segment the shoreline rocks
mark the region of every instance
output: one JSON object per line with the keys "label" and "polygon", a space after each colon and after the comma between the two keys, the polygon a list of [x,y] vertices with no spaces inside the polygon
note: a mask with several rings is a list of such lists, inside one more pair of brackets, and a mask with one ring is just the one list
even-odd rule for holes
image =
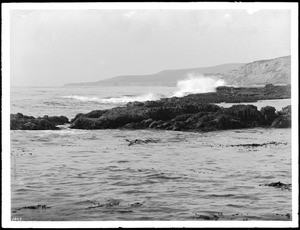
{"label": "shoreline rocks", "polygon": [[[286,112],[291,110],[290,106],[283,108],[283,110],[276,113],[275,107],[267,106],[259,110],[253,105],[246,105],[242,104],[233,106],[229,108],[223,108],[213,104],[203,103],[198,104],[192,101],[184,104],[176,103],[174,104],[163,100],[161,101],[152,103],[150,102],[134,104],[130,103],[123,107],[116,107],[109,110],[101,111],[93,111],[89,113],[76,115],[69,128],[76,129],[157,129],[179,131],[210,131],[219,130],[238,129],[260,127],[286,128],[291,127],[291,112]],[[92,116],[89,114],[99,114],[99,117]]]}
{"label": "shoreline rocks", "polygon": [[[256,127],[287,128],[291,127],[291,106],[284,107],[281,111],[276,111],[274,107],[266,106],[258,110],[256,106],[240,104],[227,108],[220,107],[214,104],[203,103],[199,104],[192,102],[184,104],[177,103],[173,104],[168,102],[158,103],[148,102],[135,104],[130,103],[123,107],[116,107],[109,110],[95,110],[85,114],[79,113],[71,120],[70,129],[123,129],[156,129],[178,131],[201,131],[205,132],[210,131],[235,129],[252,128]],[[27,116],[20,113],[15,114],[11,114],[10,125],[11,130],[61,130],[57,126],[69,123],[68,117],[62,116],[51,116],[37,117]]]}
{"label": "shoreline rocks", "polygon": [[68,118],[64,116],[54,116],[50,117],[46,115],[43,117],[38,117],[36,118],[32,116],[28,116],[21,114],[23,113],[18,113],[16,114],[11,114],[10,117],[10,129],[13,130],[60,130],[60,128],[56,126],[58,125],[62,125],[69,122]]}
{"label": "shoreline rocks", "polygon": [[291,105],[284,107],[282,110],[277,112],[277,116],[276,119],[273,120],[271,124],[271,127],[278,128],[287,128],[291,127]]}
{"label": "shoreline rocks", "polygon": [[[277,112],[275,108],[271,106],[266,106],[258,110],[256,106],[242,104],[234,105],[229,108],[224,108],[211,103],[229,102],[255,102],[258,100],[269,99],[290,98],[290,86],[279,86],[267,85],[266,87],[246,88],[222,87],[218,87],[216,92],[212,93],[192,94],[182,97],[163,98],[155,101],[137,102],[129,102],[125,106],[102,110],[94,110],[86,114],[80,113],[70,120],[70,129],[157,129],[179,131],[207,131],[237,129],[260,127],[285,128],[291,127],[291,106],[288,106]],[[26,116],[20,113],[11,114],[10,126],[12,130],[52,130],[61,129],[56,125],[62,125],[69,122],[68,118],[63,116],[47,116],[35,118],[31,116]]]}

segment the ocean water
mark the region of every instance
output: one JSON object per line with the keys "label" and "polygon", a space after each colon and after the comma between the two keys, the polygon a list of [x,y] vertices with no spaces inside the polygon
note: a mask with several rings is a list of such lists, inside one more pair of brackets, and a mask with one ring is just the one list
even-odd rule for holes
{"label": "ocean water", "polygon": [[[73,130],[66,128],[61,130],[49,131],[11,131],[11,218],[20,218],[24,221],[77,221],[168,220],[176,221],[185,220],[195,221],[216,220],[277,220],[290,221],[292,209],[291,191],[262,185],[274,182],[291,183],[291,129],[265,129],[261,128],[200,133],[154,130]],[[120,106],[132,100],[152,100],[172,95],[178,90],[174,87],[87,87],[69,88],[65,87],[49,88],[16,88],[11,88],[11,113],[21,112],[26,115],[38,116],[51,115],[64,115],[71,119],[78,113]],[[290,100],[258,101],[257,106],[271,105],[279,109],[290,104]],[[144,143],[129,145],[128,139],[154,139],[154,143]],[[33,205],[38,208],[27,208]]]}

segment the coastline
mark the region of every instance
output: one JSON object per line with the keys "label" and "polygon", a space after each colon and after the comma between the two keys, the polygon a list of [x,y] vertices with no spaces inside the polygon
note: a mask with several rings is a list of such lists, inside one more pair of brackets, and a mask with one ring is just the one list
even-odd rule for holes
{"label": "coastline", "polygon": [[[37,117],[27,116],[20,113],[15,114],[11,114],[11,130],[59,130],[58,125],[70,124],[70,129],[161,129],[177,131],[207,131],[263,127],[286,128],[291,127],[291,106],[284,107],[281,111],[277,111],[273,106],[265,106],[258,110],[256,106],[249,104],[249,103],[264,100],[286,99],[291,98],[291,92],[290,85],[284,86],[275,86],[269,83],[264,87],[218,87],[216,92],[196,94],[192,94],[182,97],[163,98],[155,101],[137,102],[129,102],[124,106],[101,110],[94,110],[88,113],[80,113],[70,120],[64,116],[51,116]],[[239,104],[226,108],[216,105],[218,103],[246,103],[248,104]]]}

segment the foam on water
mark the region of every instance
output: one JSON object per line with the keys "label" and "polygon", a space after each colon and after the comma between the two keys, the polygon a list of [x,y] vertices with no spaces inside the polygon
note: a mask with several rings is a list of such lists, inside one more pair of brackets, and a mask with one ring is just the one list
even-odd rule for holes
{"label": "foam on water", "polygon": [[96,102],[106,104],[124,104],[129,102],[138,101],[157,100],[159,99],[159,96],[151,93],[149,93],[149,94],[133,96],[123,96],[119,97],[103,98],[95,97],[77,96],[78,95],[63,96],[63,98],[72,99],[81,101],[86,102]]}

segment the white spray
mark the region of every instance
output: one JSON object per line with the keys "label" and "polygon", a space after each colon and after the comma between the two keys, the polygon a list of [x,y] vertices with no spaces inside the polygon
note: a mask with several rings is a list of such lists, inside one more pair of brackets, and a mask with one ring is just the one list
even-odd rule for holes
{"label": "white spray", "polygon": [[202,75],[200,75],[188,74],[188,78],[183,80],[178,81],[177,84],[178,91],[176,92],[175,92],[174,96],[178,97],[182,97],[189,94],[199,93],[214,92],[215,92],[217,87],[225,85],[225,81],[221,79],[216,79],[212,77],[206,77]]}

